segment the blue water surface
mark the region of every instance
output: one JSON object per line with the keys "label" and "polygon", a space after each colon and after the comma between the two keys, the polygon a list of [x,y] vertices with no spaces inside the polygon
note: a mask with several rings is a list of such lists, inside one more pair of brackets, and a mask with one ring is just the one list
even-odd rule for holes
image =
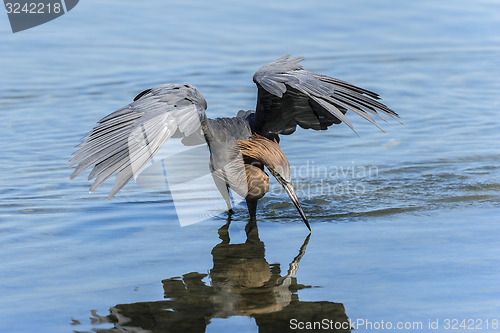
{"label": "blue water surface", "polygon": [[[179,315],[183,323],[196,323],[201,312],[207,332],[250,332],[284,326],[299,313],[314,319],[348,318],[352,321],[423,323],[411,329],[378,329],[377,332],[432,332],[428,321],[438,321],[442,332],[447,320],[474,320],[474,327],[485,332],[500,331],[491,325],[500,319],[500,118],[500,3],[491,0],[442,2],[332,1],[149,1],[145,2],[85,0],[59,19],[13,35],[6,14],[0,14],[0,157],[0,332],[85,332],[160,331],[172,323],[170,315]],[[181,229],[171,198],[162,191],[149,191],[131,182],[110,201],[106,200],[112,180],[90,195],[87,174],[70,181],[69,158],[82,138],[100,118],[128,103],[142,90],[163,83],[193,83],[208,101],[208,116],[232,116],[239,110],[255,108],[256,89],[251,76],[261,66],[287,53],[306,57],[303,66],[312,71],[334,76],[380,93],[384,102],[400,114],[403,125],[395,121],[379,122],[387,134],[360,118],[350,117],[358,135],[342,124],[323,132],[300,130],[280,142],[290,162],[298,195],[313,228],[310,238],[294,207],[284,193],[270,193],[259,203],[258,235],[246,236],[247,213],[244,204],[237,207],[229,228],[230,247],[226,246],[226,232],[217,230],[226,223],[226,214]],[[226,282],[240,274],[273,297],[272,302]],[[277,278],[276,286],[260,285],[271,276]],[[373,328],[359,325],[357,332],[371,332]],[[212,304],[237,304],[230,308],[218,308]],[[469,331],[465,325],[452,331]]]}

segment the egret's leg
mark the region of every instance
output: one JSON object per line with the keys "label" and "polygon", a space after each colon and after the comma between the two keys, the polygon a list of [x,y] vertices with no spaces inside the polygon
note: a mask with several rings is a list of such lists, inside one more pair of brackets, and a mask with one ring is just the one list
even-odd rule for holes
{"label": "egret's leg", "polygon": [[249,213],[251,219],[255,219],[256,217],[257,201],[259,200],[255,199],[246,199],[246,201]]}
{"label": "egret's leg", "polygon": [[229,191],[229,187],[227,183],[217,177],[213,177],[216,186],[219,191],[224,199],[226,203],[228,208],[228,212],[231,214],[233,213],[232,204],[230,195]]}

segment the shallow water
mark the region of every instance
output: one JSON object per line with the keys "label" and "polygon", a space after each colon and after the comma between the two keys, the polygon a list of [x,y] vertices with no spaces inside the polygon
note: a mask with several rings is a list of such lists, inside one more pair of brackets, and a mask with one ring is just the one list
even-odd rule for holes
{"label": "shallow water", "polygon": [[[0,177],[0,329],[6,332],[174,331],[184,330],[215,332],[267,332],[289,327],[291,319],[361,322],[422,323],[422,327],[392,331],[430,332],[429,320],[446,331],[446,320],[474,319],[474,327],[491,332],[500,312],[499,140],[500,74],[500,5],[492,1],[437,3],[429,1],[391,5],[377,1],[284,3],[257,1],[236,6],[233,2],[172,4],[155,1],[145,4],[110,1],[105,4],[90,0],[80,3],[67,15],[28,31],[11,34],[5,15],[1,27],[0,154],[2,161]],[[250,78],[261,65],[287,53],[306,56],[305,68],[332,75],[375,91],[402,116],[403,126],[395,121],[379,122],[387,134],[351,116],[359,137],[343,125],[321,133],[303,130],[282,139],[282,147],[289,159],[298,196],[313,228],[310,238],[295,209],[276,184],[260,204],[257,228],[245,235],[246,207],[238,206],[227,232],[219,229],[228,222],[225,214],[181,229],[172,200],[162,191],[149,191],[131,182],[111,202],[105,199],[112,185],[111,181],[90,196],[85,175],[69,181],[68,159],[79,141],[98,119],[129,102],[139,91],[164,82],[190,82],[200,89],[208,101],[210,116],[229,116],[241,109],[254,109],[256,90]],[[356,331],[375,331],[360,324]]]}

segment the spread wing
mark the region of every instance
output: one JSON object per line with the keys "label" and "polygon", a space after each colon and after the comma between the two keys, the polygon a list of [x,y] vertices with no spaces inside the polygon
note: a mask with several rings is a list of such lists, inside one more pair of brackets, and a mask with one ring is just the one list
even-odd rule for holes
{"label": "spread wing", "polygon": [[256,72],[253,78],[258,88],[257,106],[253,121],[254,131],[265,136],[274,136],[278,134],[290,134],[294,132],[297,125],[305,129],[324,130],[333,124],[344,123],[354,130],[352,125],[344,114],[349,110],[364,118],[380,128],[372,117],[374,115],[384,119],[382,116],[399,117],[397,113],[378,101],[379,97],[376,93],[363,89],[349,83],[327,76],[316,74],[303,69],[299,62],[305,59],[301,57],[290,58],[289,54],[269,64],[262,67]]}
{"label": "spread wing", "polygon": [[192,137],[199,136],[201,132],[201,123],[206,120],[205,112],[207,105],[202,95],[194,86],[187,84],[166,84],[140,92],[133,102],[101,119],[82,143],[72,157],[70,166],[77,166],[70,178],[75,177],[86,169],[93,168],[89,176],[89,180],[96,178],[90,189],[91,193],[106,180],[113,175],[117,174],[115,184],[108,197],[112,197],[139,171],[151,160],[153,156],[170,137],[182,137],[188,140]]}

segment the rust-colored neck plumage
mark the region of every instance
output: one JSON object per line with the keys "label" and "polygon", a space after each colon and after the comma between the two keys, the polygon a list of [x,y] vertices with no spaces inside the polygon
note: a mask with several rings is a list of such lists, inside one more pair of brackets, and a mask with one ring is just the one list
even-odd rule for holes
{"label": "rust-colored neck plumage", "polygon": [[[250,202],[255,202],[262,197],[269,189],[269,177],[264,171],[264,166],[272,170],[279,170],[278,172],[283,173],[285,177],[289,177],[290,171],[288,162],[283,152],[277,143],[257,134],[253,134],[248,140],[238,140],[236,143],[242,155],[245,162],[245,173],[247,184],[247,196],[246,194],[247,204]],[[253,210],[249,204],[249,208],[251,215]]]}
{"label": "rust-colored neck plumage", "polygon": [[257,134],[253,134],[248,140],[238,140],[237,145],[242,153],[243,157],[261,163],[269,168],[280,170],[280,173],[289,173],[289,163],[286,157],[277,142],[268,139]]}

